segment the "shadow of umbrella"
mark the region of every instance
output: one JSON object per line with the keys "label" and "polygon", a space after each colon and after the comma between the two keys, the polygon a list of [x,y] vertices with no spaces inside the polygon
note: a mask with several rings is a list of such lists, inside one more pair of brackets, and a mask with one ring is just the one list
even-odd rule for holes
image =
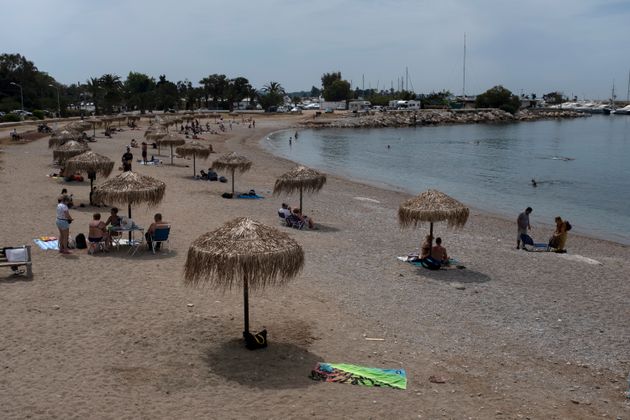
{"label": "shadow of umbrella", "polygon": [[327,176],[313,169],[302,166],[299,166],[282,175],[277,179],[274,185],[273,195],[277,195],[281,193],[291,194],[292,192],[299,191],[300,211],[305,214],[303,207],[303,192],[317,192],[325,185]]}
{"label": "shadow of umbrella", "polygon": [[249,332],[249,289],[262,289],[268,286],[282,286],[297,275],[302,269],[304,262],[304,254],[300,245],[285,233],[256,221],[243,217],[234,219],[213,231],[205,234],[193,241],[189,248],[185,266],[184,281],[186,285],[197,286],[203,283],[208,283],[215,288],[226,290],[235,287],[242,287],[244,299],[244,335]]}
{"label": "shadow of umbrella", "polygon": [[220,344],[218,348],[213,348],[207,351],[204,359],[212,373],[221,377],[228,381],[232,381],[245,386],[263,389],[287,389],[304,388],[319,383],[309,378],[309,374],[316,364],[324,361],[321,357],[300,346],[290,343],[276,342],[271,346],[260,351],[252,352],[244,348],[241,340],[234,339]]}

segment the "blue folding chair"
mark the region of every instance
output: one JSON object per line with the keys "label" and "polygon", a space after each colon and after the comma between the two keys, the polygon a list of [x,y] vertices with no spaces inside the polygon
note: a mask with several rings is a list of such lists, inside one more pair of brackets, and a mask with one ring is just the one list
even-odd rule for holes
{"label": "blue folding chair", "polygon": [[170,251],[170,244],[169,239],[170,229],[170,225],[166,225],[168,226],[164,226],[156,228],[154,232],[150,237],[152,251],[155,255],[156,248],[156,244],[166,243],[169,253]]}
{"label": "blue folding chair", "polygon": [[[548,244],[542,243],[535,243],[531,237],[529,235],[525,234],[521,234],[521,239],[522,245],[524,250],[528,251],[543,252],[550,251]],[[531,249],[526,248],[526,245],[531,247]]]}

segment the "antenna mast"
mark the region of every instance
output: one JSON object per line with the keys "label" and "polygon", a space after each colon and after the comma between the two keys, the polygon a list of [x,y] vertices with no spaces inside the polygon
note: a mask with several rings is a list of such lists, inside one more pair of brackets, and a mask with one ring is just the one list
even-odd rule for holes
{"label": "antenna mast", "polygon": [[626,101],[629,102],[630,102],[630,71],[629,69],[628,77],[628,81],[627,96]]}
{"label": "antenna mast", "polygon": [[463,61],[463,83],[462,94],[462,98],[465,99],[466,79],[466,33],[464,33],[464,42]]}

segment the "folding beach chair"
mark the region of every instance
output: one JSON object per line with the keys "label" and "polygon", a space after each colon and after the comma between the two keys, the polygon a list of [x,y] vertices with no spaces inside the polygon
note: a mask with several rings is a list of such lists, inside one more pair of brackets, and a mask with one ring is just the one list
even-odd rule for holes
{"label": "folding beach chair", "polygon": [[170,225],[166,225],[168,226],[159,227],[155,229],[154,233],[150,236],[152,252],[155,254],[156,248],[156,244],[166,243],[169,253],[170,251],[169,235],[170,233]]}
{"label": "folding beach chair", "polygon": [[299,219],[298,217],[293,214],[291,214],[285,218],[287,227],[290,227],[298,229],[302,229],[304,227],[305,223],[305,222]]}
{"label": "folding beach chair", "polygon": [[[529,235],[525,234],[521,234],[521,239],[522,245],[524,250],[528,251],[539,252],[546,252],[550,251],[548,244],[544,243],[535,243]],[[528,250],[527,246],[531,247]]]}

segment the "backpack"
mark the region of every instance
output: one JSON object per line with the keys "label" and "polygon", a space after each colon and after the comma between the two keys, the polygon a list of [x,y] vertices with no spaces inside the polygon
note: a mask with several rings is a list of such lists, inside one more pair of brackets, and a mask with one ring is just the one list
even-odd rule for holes
{"label": "backpack", "polygon": [[565,221],[565,227],[566,231],[570,231],[572,229],[572,225],[568,222],[570,221]]}
{"label": "backpack", "polygon": [[232,193],[231,193],[226,192],[222,194],[222,198],[230,199],[234,197],[233,196]]}
{"label": "backpack", "polygon": [[245,340],[246,348],[250,350],[254,350],[267,347],[268,343],[267,342],[267,330],[262,330],[261,332],[253,334],[244,330],[243,335]]}
{"label": "backpack", "polygon": [[75,241],[75,245],[77,249],[86,249],[87,247],[86,238],[84,234],[82,233],[80,233],[76,236]]}

